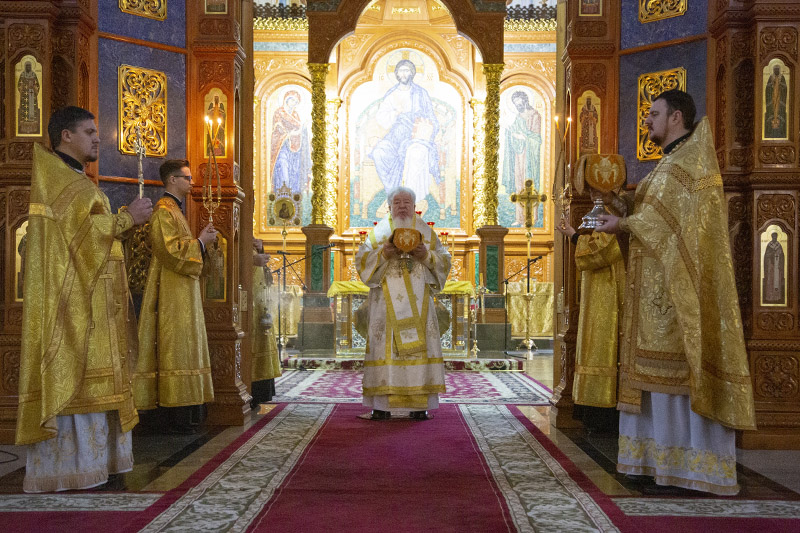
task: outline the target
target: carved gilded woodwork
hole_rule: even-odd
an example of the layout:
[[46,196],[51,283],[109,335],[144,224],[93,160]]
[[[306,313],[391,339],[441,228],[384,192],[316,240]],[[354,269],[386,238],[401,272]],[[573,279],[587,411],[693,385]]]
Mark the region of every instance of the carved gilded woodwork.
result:
[[76,40],[74,32],[67,29],[56,29],[51,36],[51,45],[53,54],[60,55],[70,56],[74,55]]
[[763,194],[758,197],[757,204],[757,228],[761,228],[770,221],[776,220],[783,221],[789,228],[793,228],[795,224],[795,200],[794,196],[787,194]]
[[146,156],[165,157],[167,152],[167,84],[166,75],[162,72],[126,65],[119,65],[118,70],[119,107],[118,111],[119,151],[124,154],[135,155],[134,143],[136,139],[136,125],[141,127],[142,141],[146,150]]
[[459,63],[465,64],[470,59],[472,47],[468,41],[459,35],[455,34],[442,34],[441,37],[449,44],[453,51],[453,52]]
[[750,329],[752,308],[752,295],[751,284],[753,275],[752,256],[752,208],[749,199],[743,195],[730,196],[728,203],[728,214],[729,236],[736,284],[736,288],[742,314],[743,327],[746,331]]
[[797,397],[800,389],[800,367],[797,357],[793,356],[788,357],[777,355],[765,354],[758,357],[754,362],[755,376],[755,395],[761,399],[774,400],[784,400]]
[[[58,109],[67,105],[69,101],[70,84],[63,83],[55,85],[52,89],[51,98],[51,109]],[[51,74],[54,79],[64,80],[73,79],[72,70],[71,66],[60,56],[54,56],[51,65],[52,70]]]
[[798,59],[798,32],[796,28],[787,26],[779,27],[765,27],[761,30],[760,37],[760,51],[759,55],[761,62],[772,54],[779,53],[783,53],[795,59]]
[[33,153],[33,142],[11,142],[8,146],[8,155],[10,160],[15,161],[31,161]]
[[43,26],[35,24],[27,24],[17,23],[9,26],[8,30],[7,57],[14,57],[18,51],[25,49],[33,51],[38,53],[38,57],[42,57],[45,52],[45,30]]
[[486,88],[487,94],[485,108],[485,166],[484,170],[486,187],[485,207],[485,223],[489,225],[496,225],[498,218],[497,210],[498,202],[498,170],[499,157],[500,79],[504,66],[501,62],[501,64],[484,64],[483,67],[486,80]]
[[661,158],[663,152],[661,148],[648,139],[648,130],[645,123],[654,99],[664,91],[675,89],[686,90],[686,70],[680,66],[679,68],[643,74],[638,78],[637,124],[637,159],[641,161],[656,160]]
[[326,142],[325,138],[326,130],[326,111],[325,82],[330,65],[326,63],[309,63],[308,68],[312,78],[312,194],[311,203],[312,207],[311,224],[325,224],[326,193],[325,172]]
[[167,0],[119,0],[119,8],[122,12],[143,17],[162,21],[166,19],[167,15]]
[[608,31],[608,24],[604,21],[579,21],[575,22],[572,30],[575,36],[580,37],[587,37],[596,38],[605,36]]
[[784,145],[782,146],[761,146],[758,153],[760,162],[764,164],[773,165],[786,165],[796,163],[796,152],[794,146],[790,145]]
[[604,64],[600,63],[576,63],[574,66],[574,82],[576,88],[582,88],[587,85],[591,85],[604,90],[606,83],[606,68]]
[[308,20],[305,18],[254,18],[254,30],[285,31],[308,31]]
[[233,67],[231,62],[227,61],[202,61],[200,64],[200,75],[199,84],[201,90],[210,84],[216,84],[222,87],[230,87],[233,83]]
[[304,74],[308,74],[307,62],[305,58],[294,57],[278,58],[273,57],[268,59],[257,59],[254,63],[254,68],[259,78],[265,77],[275,71],[297,71]]
[[339,125],[338,115],[342,100],[337,98],[326,101],[326,105],[325,166],[325,179],[324,188],[326,192],[325,199],[325,206],[323,216],[323,223],[329,227],[337,228],[337,200],[339,168]]
[[221,36],[228,36],[233,34],[233,21],[226,18],[212,17],[205,18],[200,21],[199,26],[200,33],[204,35]]
[[486,220],[487,200],[485,170],[485,102],[474,99],[470,101],[473,114],[473,162],[472,166],[473,172],[473,226],[472,231],[487,224]]
[[531,19],[527,20],[523,19],[504,19],[504,31],[509,32],[535,32],[556,31],[556,19]]
[[508,75],[517,70],[539,72],[549,80],[556,80],[556,61],[554,56],[552,59],[534,58],[508,58],[505,62],[504,72]]
[[762,312],[757,314],[756,321],[758,327],[761,331],[770,332],[788,332],[794,330],[794,326],[795,322],[794,317],[791,313],[785,312]]
[[343,40],[340,46],[341,56],[341,63],[348,64],[358,61],[358,54],[364,44],[374,37],[370,34],[354,34]]
[[684,15],[687,9],[688,0],[639,0],[639,22],[646,23]]

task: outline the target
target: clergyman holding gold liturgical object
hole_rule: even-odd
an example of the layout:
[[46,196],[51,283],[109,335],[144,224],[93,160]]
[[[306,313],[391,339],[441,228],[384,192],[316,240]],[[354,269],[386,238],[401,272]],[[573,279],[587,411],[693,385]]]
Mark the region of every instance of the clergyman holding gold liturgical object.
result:
[[113,215],[108,198],[83,170],[86,163],[99,160],[100,140],[92,112],[70,105],[54,111],[47,126],[53,153],[36,143],[32,145],[33,159],[27,232],[19,370],[16,445],[26,447],[26,469],[22,487],[25,492],[44,492],[91,488],[108,482],[109,475],[130,471],[133,467],[131,431],[138,421],[130,387],[129,365],[136,356],[136,345],[130,342],[129,329],[136,321],[127,304],[129,299],[122,242],[131,229],[146,222],[152,210],[149,198],[133,199],[125,211]]
[[[625,280],[625,269],[623,255],[616,236],[588,229],[579,233],[570,224],[566,217],[556,229],[567,237],[575,247],[574,255],[577,270],[580,274],[580,311],[578,320],[575,370],[572,393],[575,405],[574,414],[590,432],[616,433],[617,371],[620,326],[622,317]],[[616,155],[592,155],[582,157],[579,161],[574,184],[575,189],[582,192],[587,189],[597,208],[620,213],[618,202],[610,200],[607,208],[602,201],[603,195],[609,196],[625,184],[625,167],[623,157]]]
[[139,325],[140,354],[134,377],[134,397],[137,409],[144,410],[167,406],[172,430],[178,432],[190,432],[194,410],[188,407],[211,402],[214,398],[209,354],[201,295],[200,277],[203,270],[207,247],[216,239],[216,231],[210,222],[194,238],[182,210],[183,202],[192,189],[192,176],[189,162],[185,160],[168,160],[161,165],[159,172],[165,187],[165,194],[157,203],[150,220],[150,237],[153,253],[142,303]]
[[436,233],[414,210],[416,198],[413,189],[398,186],[388,193],[389,214],[374,227],[358,250],[355,260],[360,278],[370,289],[366,304],[368,310],[367,343],[363,381],[363,405],[373,410],[362,416],[373,420],[384,420],[398,414],[410,415],[412,419],[425,420],[431,417],[430,410],[438,408],[439,394],[445,392],[444,369],[439,327],[433,296],[444,287],[451,265],[451,256],[439,240]]
[[583,193],[584,183],[600,194],[593,197],[593,209],[582,218],[582,222],[578,229],[579,233],[592,232],[597,226],[598,217],[606,212],[604,198],[611,198],[618,193],[626,181],[626,169],[623,157],[616,154],[592,154],[583,156],[578,160],[575,183],[575,188],[578,193]]
[[755,430],[754,395],[731,254],[728,228],[727,203],[709,120],[704,118],[695,124],[696,107],[690,94],[673,88],[656,96],[645,121],[650,141],[663,149],[663,156],[650,173],[639,182],[632,208],[622,217],[611,214],[600,215],[596,232],[630,234],[625,301],[620,340],[618,473],[653,477],[653,486],[670,485],[722,495],[737,494],[736,430]]

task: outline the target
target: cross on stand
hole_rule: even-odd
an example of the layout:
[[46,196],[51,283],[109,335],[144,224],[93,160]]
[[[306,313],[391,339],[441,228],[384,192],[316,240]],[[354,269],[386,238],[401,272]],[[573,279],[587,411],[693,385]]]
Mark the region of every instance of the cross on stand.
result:
[[511,201],[522,205],[525,213],[525,220],[527,247],[527,257],[526,266],[527,286],[524,298],[526,302],[525,311],[525,338],[521,344],[519,349],[525,349],[529,359],[536,351],[536,347],[530,335],[530,306],[532,299],[532,295],[530,291],[530,266],[532,262],[531,257],[531,245],[534,209],[541,203],[547,201],[547,196],[538,192],[533,186],[533,181],[529,179],[525,181],[523,189],[517,193],[511,194],[510,199]]

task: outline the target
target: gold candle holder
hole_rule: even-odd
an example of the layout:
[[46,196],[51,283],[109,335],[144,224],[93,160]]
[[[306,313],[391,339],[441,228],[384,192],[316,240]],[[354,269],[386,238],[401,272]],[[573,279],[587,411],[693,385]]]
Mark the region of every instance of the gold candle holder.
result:
[[143,164],[143,159],[146,155],[146,150],[141,133],[141,125],[138,121],[135,126],[136,132],[136,140],[134,144],[134,151],[138,159],[138,176],[137,176],[139,188],[139,198],[143,198],[144,185]]
[[213,177],[209,176],[208,171],[204,177],[203,190],[203,205],[209,214],[209,223],[213,224],[213,212],[218,208],[221,203],[221,181],[218,168],[215,151],[218,144],[217,136],[222,122],[220,117],[217,116],[216,125],[209,115],[205,119],[206,131],[208,135],[208,141],[207,145],[209,153],[209,159],[213,164],[213,169],[217,184],[216,191],[216,199],[214,199],[213,188]]

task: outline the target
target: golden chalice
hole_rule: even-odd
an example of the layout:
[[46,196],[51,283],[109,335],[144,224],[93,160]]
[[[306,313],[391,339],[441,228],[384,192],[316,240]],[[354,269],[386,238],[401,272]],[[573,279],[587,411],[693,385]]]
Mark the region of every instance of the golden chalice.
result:
[[401,258],[404,265],[409,272],[413,267],[413,261],[409,255],[420,243],[422,239],[421,233],[417,230],[413,228],[396,228],[392,235],[392,242],[402,253]]

